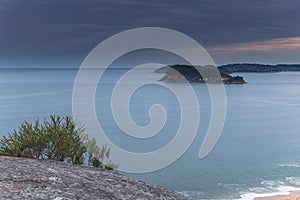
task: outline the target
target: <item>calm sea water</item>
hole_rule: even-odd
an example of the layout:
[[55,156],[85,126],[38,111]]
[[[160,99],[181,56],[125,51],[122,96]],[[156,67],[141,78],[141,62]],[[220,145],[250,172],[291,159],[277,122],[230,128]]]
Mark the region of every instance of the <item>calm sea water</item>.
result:
[[[210,101],[206,86],[202,84],[192,84],[199,100],[201,117],[200,126],[197,137],[189,149],[177,162],[166,168],[152,173],[127,175],[163,186],[183,193],[194,199],[249,199],[258,194],[287,191],[292,188],[300,188],[300,73],[277,73],[259,74],[249,73],[242,74],[248,83],[243,85],[226,85],[227,105],[227,113],[226,122],[221,137],[214,149],[206,158],[199,160],[198,154],[210,117]],[[73,85],[77,71],[73,69],[58,70],[52,69],[39,70],[35,69],[0,69],[0,136],[5,135],[15,129],[25,120],[30,121],[47,117],[51,114],[66,115],[72,115],[72,93]],[[117,79],[127,71],[123,69],[113,69],[106,72],[98,87],[96,95],[96,105],[98,118],[109,138],[123,148],[138,152],[145,152],[157,149],[165,145],[173,138],[178,126],[180,118],[180,109],[179,104],[174,95],[163,87],[153,84],[142,87],[134,93],[130,102],[130,110],[133,119],[137,124],[144,125],[149,124],[148,110],[151,105],[158,103],[164,106],[168,114],[165,126],[160,134],[148,140],[134,139],[123,134],[114,123],[110,108],[110,95]],[[153,74],[151,70],[141,70],[136,77],[157,80],[160,75]],[[182,87],[179,83],[176,87]]]

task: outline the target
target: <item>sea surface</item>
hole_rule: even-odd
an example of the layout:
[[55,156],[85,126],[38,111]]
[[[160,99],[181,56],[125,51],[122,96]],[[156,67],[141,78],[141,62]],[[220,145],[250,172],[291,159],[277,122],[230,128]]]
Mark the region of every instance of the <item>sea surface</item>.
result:
[[[185,107],[192,112],[200,112],[201,119],[197,136],[192,144],[180,159],[171,165],[161,170],[154,172],[142,174],[125,174],[133,177],[178,191],[194,199],[251,199],[255,196],[262,196],[272,193],[283,193],[291,189],[300,188],[300,73],[285,72],[287,73],[247,73],[241,74],[248,83],[241,85],[225,85],[227,100],[227,112],[225,124],[220,138],[215,147],[209,155],[203,159],[198,159],[198,153],[210,120],[210,97],[205,84],[192,84],[200,105],[200,109],[195,111],[193,107]],[[77,69],[0,69],[0,136],[6,135],[16,129],[25,120],[32,122],[37,119],[42,119],[52,114],[72,116],[72,92]],[[130,137],[122,132],[115,123],[111,111],[110,101],[113,89],[117,80],[129,69],[111,69],[106,71],[99,83],[96,93],[96,111],[98,119],[109,138],[119,146],[132,152],[144,152],[153,151],[164,146],[174,137],[180,121],[180,104],[175,95],[160,85],[150,84],[140,87],[132,96],[129,103],[129,107],[132,118],[138,125],[145,126],[150,122],[148,111],[152,104],[160,104],[165,107],[168,116],[164,127],[159,134],[149,139],[137,139]],[[154,74],[152,69],[141,69],[132,74],[132,84],[137,78],[156,82],[162,74]],[[179,89],[183,84],[175,84]]]

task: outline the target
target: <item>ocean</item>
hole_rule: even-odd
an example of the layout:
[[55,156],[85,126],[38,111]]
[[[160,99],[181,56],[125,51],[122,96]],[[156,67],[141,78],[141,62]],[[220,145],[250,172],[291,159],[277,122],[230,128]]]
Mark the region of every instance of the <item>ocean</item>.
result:
[[[300,188],[300,72],[285,72],[283,73],[245,73],[241,74],[248,83],[241,85],[225,85],[227,105],[226,121],[220,138],[210,154],[203,159],[198,158],[199,149],[201,145],[210,120],[210,97],[206,85],[195,83],[191,84],[197,96],[200,109],[195,111],[193,107],[184,107],[191,112],[200,112],[200,121],[198,133],[192,144],[184,154],[177,161],[165,168],[151,173],[136,174],[124,173],[129,176],[162,186],[182,193],[193,199],[252,199],[256,196],[262,196],[272,193],[284,193],[289,190]],[[72,92],[77,69],[0,69],[0,136],[6,135],[16,129],[25,120],[31,122],[37,119],[47,118],[52,114],[72,116]],[[118,127],[115,122],[111,111],[110,98],[116,82],[128,69],[111,69],[106,71],[97,88],[95,100],[97,117],[107,135],[115,144],[129,151],[138,152],[147,152],[156,150],[164,146],[174,137],[180,121],[180,104],[173,93],[160,85],[150,84],[140,87],[132,96],[129,103],[129,107],[132,118],[138,125],[145,126],[150,122],[148,111],[152,104],[161,104],[168,114],[165,125],[159,134],[147,139],[137,139],[124,134]],[[160,78],[162,74],[154,74],[152,69],[140,69],[131,78],[133,84],[136,78],[149,80],[154,82]],[[174,84],[180,89],[183,84]]]

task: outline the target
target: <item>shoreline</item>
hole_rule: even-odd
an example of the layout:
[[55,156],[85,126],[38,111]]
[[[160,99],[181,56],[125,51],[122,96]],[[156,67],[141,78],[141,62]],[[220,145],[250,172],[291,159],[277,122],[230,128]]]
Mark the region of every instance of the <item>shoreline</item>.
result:
[[254,200],[300,200],[300,190],[296,190],[292,191],[289,191],[288,194],[281,194],[269,196],[259,197],[255,197]]
[[238,200],[300,200],[300,189],[299,187],[285,186],[279,186],[278,188],[277,186],[274,192],[258,193],[251,192],[242,194]]

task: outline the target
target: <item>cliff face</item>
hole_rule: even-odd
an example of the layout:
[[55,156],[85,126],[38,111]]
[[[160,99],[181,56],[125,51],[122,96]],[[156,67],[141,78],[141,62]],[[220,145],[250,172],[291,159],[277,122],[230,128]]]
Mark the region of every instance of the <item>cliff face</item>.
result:
[[188,199],[175,192],[170,191],[160,187],[120,175],[114,172],[101,170],[96,168],[85,166],[67,164],[62,162],[46,160],[35,160],[23,158],[0,157],[0,199],[10,199],[19,200],[30,199],[50,199],[54,200],[71,199],[126,199],[180,199]]

